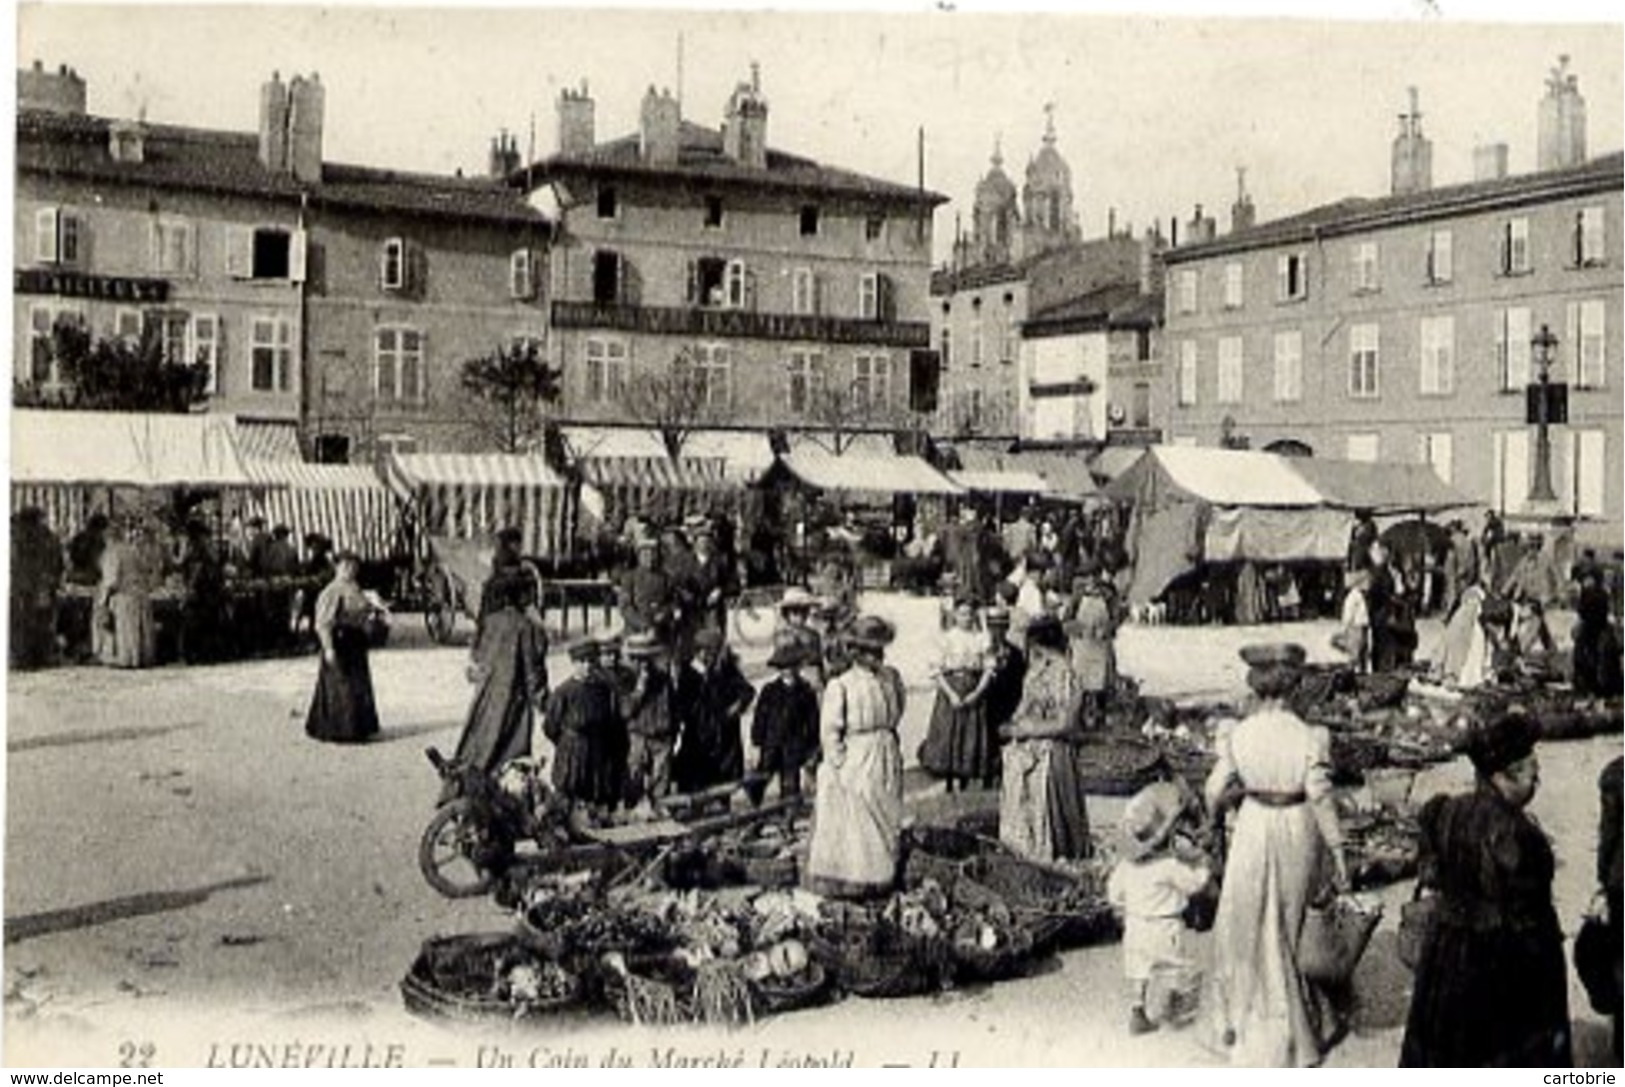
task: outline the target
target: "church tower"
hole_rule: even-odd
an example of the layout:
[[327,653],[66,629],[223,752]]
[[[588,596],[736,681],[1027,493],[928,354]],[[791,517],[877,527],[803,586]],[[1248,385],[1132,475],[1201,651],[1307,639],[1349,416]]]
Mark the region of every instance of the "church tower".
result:
[[1055,147],[1054,103],[1045,105],[1046,127],[1041,148],[1028,164],[1022,196],[1025,212],[1019,258],[1030,257],[1078,242],[1081,237],[1073,202],[1071,169]]
[[968,263],[972,265],[996,265],[1010,263],[1014,256],[1020,219],[1016,187],[1003,169],[1002,151],[996,138],[989,171],[979,182],[975,190],[972,230]]

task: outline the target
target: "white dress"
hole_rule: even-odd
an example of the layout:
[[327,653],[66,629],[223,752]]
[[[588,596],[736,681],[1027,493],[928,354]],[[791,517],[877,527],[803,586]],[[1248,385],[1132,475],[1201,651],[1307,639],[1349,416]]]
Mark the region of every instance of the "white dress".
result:
[[856,664],[830,681],[823,694],[820,729],[823,759],[818,769],[814,827],[806,869],[810,888],[826,894],[861,895],[883,892],[893,886],[898,866],[903,810],[902,758],[896,730],[904,708],[904,688],[895,670],[883,667],[876,673]]

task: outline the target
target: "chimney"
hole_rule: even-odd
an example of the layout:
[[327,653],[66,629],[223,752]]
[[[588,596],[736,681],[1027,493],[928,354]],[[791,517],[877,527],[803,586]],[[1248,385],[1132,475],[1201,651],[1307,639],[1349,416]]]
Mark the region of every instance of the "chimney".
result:
[[1410,109],[1408,113],[1399,115],[1400,130],[1392,144],[1391,167],[1391,192],[1395,195],[1423,192],[1431,188],[1431,142],[1422,134],[1418,92],[1415,86],[1409,88]]
[[316,72],[307,79],[296,75],[289,82],[288,157],[289,168],[295,179],[304,183],[320,183],[322,176],[323,138],[325,102],[325,91]]
[[1164,274],[1162,255],[1165,247],[1159,232],[1153,228],[1147,228],[1139,249],[1139,288],[1141,295],[1150,296],[1160,295],[1164,289]]
[[17,109],[22,110],[40,110],[63,115],[84,115],[86,111],[86,83],[74,70],[63,65],[55,72],[47,72],[37,58],[30,69],[17,69]]
[[290,105],[286,86],[281,82],[279,72],[274,72],[270,81],[262,84],[260,102],[259,145],[259,158],[264,168],[277,172],[286,171],[289,162],[288,143]]
[[1177,217],[1171,217],[1170,222],[1171,238],[1170,243],[1171,247],[1177,247],[1179,244],[1179,225]]
[[1577,77],[1568,72],[1569,55],[1560,55],[1558,67],[1551,70],[1546,83],[1546,94],[1540,104],[1538,118],[1538,147],[1537,168],[1542,171],[1581,165],[1586,159],[1586,125],[1585,102],[1578,90]]
[[666,166],[676,165],[679,159],[681,121],[679,104],[668,88],[657,92],[652,84],[643,98],[640,114],[640,147],[642,160],[649,165]]
[[523,164],[521,158],[516,136],[512,136],[503,129],[491,142],[488,167],[488,176],[494,180],[504,180],[518,171]]
[[726,156],[741,165],[760,169],[766,167],[766,131],[768,106],[760,91],[760,67],[753,61],[751,81],[738,83],[727,104],[723,129],[723,145]]
[[1487,181],[1500,179],[1506,177],[1508,172],[1508,145],[1503,142],[1496,142],[1476,146],[1473,153],[1473,181]]
[[587,81],[583,80],[579,92],[566,88],[562,91],[557,105],[558,117],[558,154],[566,156],[584,156],[590,154],[596,145],[595,128],[595,103],[589,94]]
[[1253,201],[1246,189],[1246,167],[1237,167],[1237,198],[1231,209],[1232,218],[1231,229],[1232,234],[1247,230],[1256,224],[1256,211]]
[[1195,207],[1193,217],[1188,226],[1190,238],[1188,244],[1200,244],[1214,240],[1216,236],[1216,220],[1210,216],[1204,216],[1202,205],[1198,203]]

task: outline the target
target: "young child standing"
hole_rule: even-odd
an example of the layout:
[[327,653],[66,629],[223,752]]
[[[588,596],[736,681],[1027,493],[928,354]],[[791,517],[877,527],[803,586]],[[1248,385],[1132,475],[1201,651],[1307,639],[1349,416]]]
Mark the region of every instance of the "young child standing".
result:
[[803,646],[787,643],[775,648],[767,663],[778,673],[762,687],[757,698],[751,726],[751,740],[758,750],[758,771],[778,775],[780,798],[800,795],[802,768],[818,753],[820,720],[818,692],[799,670],[808,663]]
[[[1122,918],[1124,968],[1131,999],[1129,1033],[1139,1035],[1156,1029],[1164,1008],[1147,1011],[1148,990],[1154,976],[1190,981],[1191,961],[1185,950],[1185,909],[1191,898],[1207,886],[1212,874],[1204,862],[1182,856],[1173,843],[1175,830],[1184,812],[1184,798],[1175,784],[1160,781],[1141,790],[1127,803],[1122,819],[1122,857],[1108,877],[1107,897]],[[1167,1019],[1178,1020],[1186,1010],[1177,1003],[1167,1009]],[[1176,993],[1184,986],[1175,982]]]

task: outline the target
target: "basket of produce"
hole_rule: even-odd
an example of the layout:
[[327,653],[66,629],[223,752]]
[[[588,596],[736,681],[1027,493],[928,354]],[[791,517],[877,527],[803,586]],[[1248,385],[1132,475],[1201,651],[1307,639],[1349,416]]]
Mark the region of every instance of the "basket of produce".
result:
[[811,954],[833,973],[835,984],[848,993],[868,998],[889,999],[924,995],[943,989],[952,979],[952,959],[942,933],[929,930],[905,930],[901,925],[864,910],[848,908],[827,919],[807,941]]
[[1341,819],[1344,828],[1346,854],[1351,881],[1357,889],[1363,890],[1393,884],[1413,877],[1417,874],[1420,834],[1414,811],[1388,805],[1372,809],[1346,814]]
[[1365,772],[1389,764],[1390,741],[1387,737],[1361,731],[1333,730],[1331,734],[1331,772],[1334,783],[1351,784],[1363,781]]
[[508,932],[437,937],[426,941],[401,984],[404,1005],[410,1013],[426,1018],[478,1021],[523,1019],[556,1013],[577,1003],[581,992],[580,979],[560,964],[545,957]]
[[798,940],[786,940],[765,949],[750,953],[741,960],[741,968],[753,991],[755,1011],[762,1014],[776,1014],[813,1006],[826,999],[831,989],[832,973],[811,954],[805,943]]
[[534,907],[519,914],[520,928],[524,938],[535,946],[558,957],[581,955],[596,957],[615,951],[636,955],[649,955],[668,952],[676,946],[676,938],[670,926],[659,917],[647,911],[605,902],[595,904],[583,910],[573,911],[559,919],[555,927],[548,927],[547,917],[557,915]]
[[737,871],[743,884],[768,888],[794,887],[799,882],[800,864],[787,843],[764,840],[730,843],[721,852],[726,866]]
[[[1117,922],[1104,894],[1104,886],[1091,870],[1078,874],[1012,856],[988,856],[967,862],[963,876],[972,887],[985,889],[989,896],[1007,906],[1017,917],[1037,927],[1037,934],[1046,937],[1056,947],[1076,947],[1117,937]],[[972,889],[964,887],[959,898]]]
[[929,825],[918,825],[906,829],[904,837],[903,887],[913,889],[930,880],[945,888],[950,887],[959,877],[963,863],[971,859],[991,854],[1008,854],[1008,848],[994,838],[960,828]]
[[1163,753],[1156,745],[1136,736],[1091,734],[1077,745],[1082,789],[1087,793],[1102,796],[1130,796],[1146,785],[1157,779],[1163,762]]
[[693,1001],[696,972],[690,961],[674,953],[648,956],[629,956],[612,951],[601,959],[599,998],[624,1021],[639,1026],[669,1026],[694,1021]]
[[1022,976],[1040,953],[1034,937],[1034,927],[1019,920],[1012,911],[998,903],[982,908],[957,911],[949,943],[956,981],[975,983],[996,982]]

